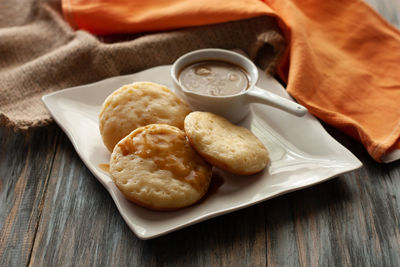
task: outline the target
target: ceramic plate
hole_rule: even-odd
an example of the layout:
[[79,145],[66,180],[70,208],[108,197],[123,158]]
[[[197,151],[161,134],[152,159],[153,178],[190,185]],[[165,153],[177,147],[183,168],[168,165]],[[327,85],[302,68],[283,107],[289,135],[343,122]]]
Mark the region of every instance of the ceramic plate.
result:
[[[360,161],[326,132],[316,118],[309,114],[303,117],[297,117],[276,109],[261,104],[252,104],[251,112],[240,124],[249,129],[263,142],[270,152],[271,163],[264,172],[251,176],[239,177],[215,169],[215,178],[205,199],[192,207],[172,212],[155,212],[137,206],[127,201],[114,184],[109,175],[100,168],[101,164],[108,163],[110,154],[103,144],[98,129],[98,116],[102,103],[108,95],[122,85],[138,81],[152,81],[173,88],[172,82],[169,75],[170,66],[161,66],[134,74],[115,77],[91,84],[70,88],[44,96],[43,101],[55,120],[68,136],[80,157],[94,175],[110,193],[120,213],[128,225],[137,236],[142,239],[153,238],[168,233],[204,220],[250,206],[285,193],[307,187],[325,181],[343,173],[354,170],[362,166]],[[267,90],[285,97],[290,98],[282,86],[272,78],[260,72],[258,86]]]

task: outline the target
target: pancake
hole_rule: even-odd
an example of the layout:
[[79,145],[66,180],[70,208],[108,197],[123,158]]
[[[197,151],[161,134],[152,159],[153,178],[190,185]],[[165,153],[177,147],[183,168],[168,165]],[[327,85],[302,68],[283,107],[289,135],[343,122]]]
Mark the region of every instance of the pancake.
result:
[[232,173],[242,175],[250,175],[262,171],[267,165],[269,161],[269,153],[263,144],[254,134],[244,127],[237,126],[220,116],[207,112],[200,112],[196,111],[191,113],[185,118],[184,125],[184,129],[188,137],[191,144],[199,154],[205,158],[208,162],[217,167]]
[[110,173],[113,180],[117,186],[127,199],[141,206],[154,210],[174,210],[189,206],[195,203],[205,195],[209,186],[212,174],[212,167],[192,148],[183,131],[176,127],[164,124],[152,124],[143,127],[139,127],[124,138],[116,145],[111,155],[110,164]]
[[150,82],[136,82],[136,83],[125,85],[118,89],[108,96],[103,105],[99,117],[99,126],[101,135],[104,143],[108,150],[112,152],[115,145],[123,138],[136,128],[150,124],[159,123],[168,124],[183,129],[183,122],[186,115],[191,112],[190,107],[183,101],[174,94],[171,90],[164,86]]

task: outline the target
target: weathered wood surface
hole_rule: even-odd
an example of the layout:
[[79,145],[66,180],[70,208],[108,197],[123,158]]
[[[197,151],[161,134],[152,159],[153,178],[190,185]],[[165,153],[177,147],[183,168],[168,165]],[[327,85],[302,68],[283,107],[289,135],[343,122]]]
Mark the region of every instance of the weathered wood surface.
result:
[[[361,145],[333,129],[329,128],[330,133],[353,152],[364,164],[364,168],[316,186],[288,194],[242,210],[201,223],[153,240],[141,241],[129,229],[119,214],[110,196],[80,160],[64,133],[55,125],[47,128],[32,130],[26,133],[15,133],[7,129],[0,129],[0,266],[146,266],[169,265],[186,266],[199,265],[238,266],[400,266],[400,161],[389,164],[378,164],[370,158]],[[367,0],[395,26],[400,27],[400,0]]]

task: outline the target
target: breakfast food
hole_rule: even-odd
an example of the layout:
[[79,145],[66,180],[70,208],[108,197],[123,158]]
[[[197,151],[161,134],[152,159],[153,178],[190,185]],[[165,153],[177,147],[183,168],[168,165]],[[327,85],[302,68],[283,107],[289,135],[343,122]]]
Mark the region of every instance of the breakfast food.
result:
[[176,127],[165,124],[152,124],[146,126],[137,128],[119,142],[115,147],[111,155],[110,164],[110,173],[114,182],[127,199],[139,205],[155,210],[173,210],[185,207],[193,204],[202,198],[206,193],[210,183],[212,172],[212,167],[203,159],[198,154],[191,146],[184,132]]
[[214,60],[207,60],[203,61],[197,62],[186,67],[181,71],[178,78],[183,87],[188,90],[199,94],[220,96],[237,94],[248,89],[249,85],[249,74],[242,68],[232,63]]
[[185,117],[191,110],[189,106],[166,87],[152,82],[137,82],[132,84],[126,85],[118,89],[109,96],[107,98],[103,104],[99,117],[99,126],[101,135],[104,143],[110,152],[118,142],[132,131],[139,127],[155,123],[165,123],[183,129],[183,122]]
[[233,124],[224,118],[209,112],[200,112],[196,111],[189,114],[185,119],[184,124],[184,128],[191,144],[199,154],[203,156],[208,162],[217,167],[235,174],[244,175],[250,175],[261,171],[265,168],[269,161],[269,154],[267,150],[260,140],[252,133],[247,129]]

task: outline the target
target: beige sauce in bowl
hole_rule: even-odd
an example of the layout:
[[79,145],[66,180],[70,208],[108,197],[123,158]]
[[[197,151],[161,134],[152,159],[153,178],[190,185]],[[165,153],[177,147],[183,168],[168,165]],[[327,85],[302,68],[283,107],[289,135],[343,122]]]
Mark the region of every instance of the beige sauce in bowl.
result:
[[224,61],[211,60],[207,60],[194,63],[184,68],[180,73],[178,77],[179,82],[186,90],[204,95],[223,96],[238,94],[248,89],[250,83],[249,80],[249,76],[245,70],[238,66]]

